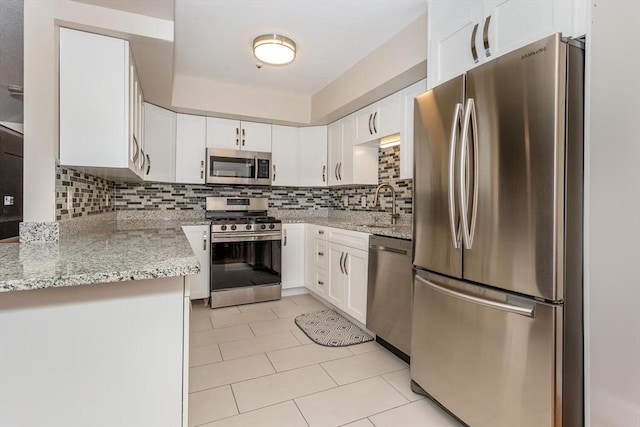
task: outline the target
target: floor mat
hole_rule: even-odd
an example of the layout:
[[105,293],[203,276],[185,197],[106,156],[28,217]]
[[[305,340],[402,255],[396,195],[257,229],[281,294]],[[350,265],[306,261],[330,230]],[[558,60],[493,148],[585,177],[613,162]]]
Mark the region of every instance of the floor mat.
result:
[[321,310],[300,315],[295,318],[296,325],[313,341],[321,345],[335,347],[345,346],[372,341],[374,338],[333,310]]

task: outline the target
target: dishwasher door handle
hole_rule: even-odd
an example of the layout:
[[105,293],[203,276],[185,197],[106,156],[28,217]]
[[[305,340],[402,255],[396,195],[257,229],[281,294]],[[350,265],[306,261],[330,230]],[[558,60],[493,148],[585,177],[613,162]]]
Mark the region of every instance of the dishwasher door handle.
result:
[[404,255],[406,255],[409,253],[405,250],[399,249],[386,246],[376,245],[371,244],[373,245],[370,245],[370,249],[379,251],[396,253]]

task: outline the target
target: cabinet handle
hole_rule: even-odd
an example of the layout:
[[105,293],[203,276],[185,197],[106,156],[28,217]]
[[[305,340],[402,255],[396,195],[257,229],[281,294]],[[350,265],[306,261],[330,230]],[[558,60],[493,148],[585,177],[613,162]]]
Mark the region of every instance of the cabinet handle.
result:
[[245,130],[243,127],[242,132],[242,146],[245,146]]
[[151,167],[151,163],[150,156],[148,154],[146,155],[148,166],[147,164],[147,168],[146,175],[149,175]]
[[373,134],[372,129],[372,117],[373,117],[371,113],[369,116],[369,131],[371,135]]
[[322,252],[318,252],[319,257],[320,256],[324,256],[324,253]]
[[236,146],[239,146],[239,128],[236,128]]
[[377,117],[377,111],[376,111],[373,116],[373,118],[372,120],[374,133],[377,133],[376,121]]
[[343,253],[342,251],[339,263],[341,271],[344,275],[345,272],[343,266],[343,260],[345,253],[344,255],[344,251]]
[[318,234],[323,235],[325,234],[325,231],[323,230],[318,230]]
[[334,172],[336,179],[337,180],[339,180],[338,173],[338,169],[339,163],[336,163],[336,166]]
[[349,275],[349,273],[347,269],[347,265],[348,253],[345,253],[344,261],[344,271],[346,275]]
[[477,22],[474,26],[472,33],[471,40],[471,53],[474,60],[474,63],[478,63],[479,61],[477,53],[476,44],[476,37],[478,28],[478,24]]
[[326,182],[326,165],[323,165],[322,172],[322,181],[323,183]]
[[324,285],[324,281],[322,281],[318,280],[318,284],[320,285]]
[[132,160],[134,164],[138,159],[139,157],[139,145],[135,136],[133,136],[134,150],[134,155]]
[[340,162],[339,165],[338,170],[339,180],[340,180],[344,179],[342,177],[342,162]]
[[206,251],[207,247],[207,232],[206,230],[203,234],[203,250]]
[[199,163],[201,163],[200,168],[201,168],[200,175],[200,179],[204,179],[204,163],[206,162],[202,161]]
[[276,181],[276,166],[277,165],[273,164],[273,177],[272,181]]
[[284,239],[283,244],[283,246],[286,246],[287,244],[287,234],[286,230],[287,229],[283,230]]
[[490,15],[486,17],[483,30],[483,43],[485,51],[485,55],[486,57],[490,57],[491,56],[488,33],[490,23],[491,15]]
[[144,171],[146,163],[146,157],[143,149],[142,151],[141,149],[142,161],[141,169]]

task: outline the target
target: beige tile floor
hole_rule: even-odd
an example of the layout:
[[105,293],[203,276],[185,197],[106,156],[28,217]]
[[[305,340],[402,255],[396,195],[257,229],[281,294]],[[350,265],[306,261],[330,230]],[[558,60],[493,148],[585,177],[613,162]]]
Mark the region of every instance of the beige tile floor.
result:
[[368,427],[461,427],[458,423],[429,400],[411,392],[408,365],[375,342],[371,342],[347,347],[323,347],[312,342],[295,326],[294,319],[297,314],[327,308],[311,295],[297,295],[276,301],[211,310],[197,301],[193,307],[190,333],[189,426],[218,427],[329,427],[333,426]]

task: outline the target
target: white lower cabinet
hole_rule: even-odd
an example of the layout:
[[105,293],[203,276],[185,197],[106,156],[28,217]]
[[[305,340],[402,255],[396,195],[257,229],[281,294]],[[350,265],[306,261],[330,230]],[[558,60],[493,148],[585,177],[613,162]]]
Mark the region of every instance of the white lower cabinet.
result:
[[281,260],[282,264],[281,275],[281,279],[282,289],[286,289],[304,287],[305,283],[305,224],[282,224],[282,247]]
[[182,228],[200,264],[201,270],[199,274],[186,276],[185,278],[186,286],[190,289],[190,299],[200,299],[209,298],[209,260],[210,250],[209,237],[210,229],[208,225],[194,225],[190,226],[183,226]]
[[308,290],[358,321],[365,325],[366,319],[368,265],[368,246],[369,234],[308,224],[306,228],[306,262],[305,285]]

